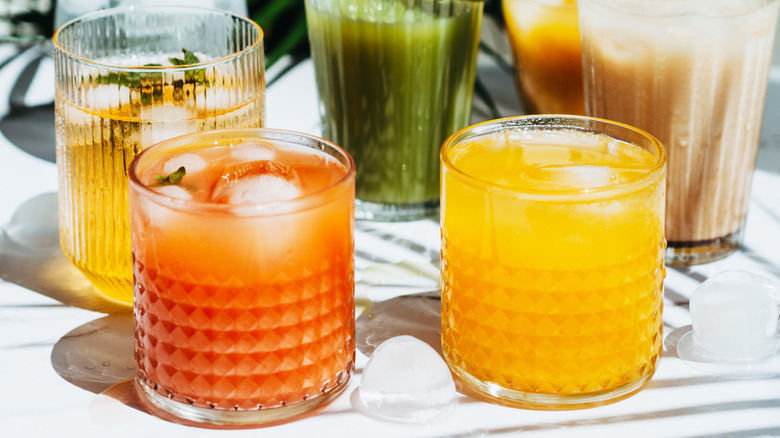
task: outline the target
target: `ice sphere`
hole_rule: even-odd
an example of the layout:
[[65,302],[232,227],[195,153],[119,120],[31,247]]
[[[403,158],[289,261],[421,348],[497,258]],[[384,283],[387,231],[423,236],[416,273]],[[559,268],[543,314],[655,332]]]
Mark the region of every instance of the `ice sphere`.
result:
[[243,163],[226,169],[225,173],[219,178],[212,192],[212,202],[234,204],[252,204],[285,200],[296,198],[303,194],[299,177],[295,171],[278,162],[261,160]]
[[744,271],[727,271],[712,277],[700,285],[694,292],[690,300],[690,307],[694,341],[702,348],[710,353],[728,360],[755,360],[765,358],[774,354],[776,347],[776,338],[778,327],[778,303],[774,297],[777,293],[777,287],[763,277]]
[[199,155],[192,153],[186,153],[168,159],[164,164],[162,170],[163,175],[167,176],[177,171],[181,166],[185,167],[186,173],[191,174],[201,171],[207,167],[207,161]]
[[180,186],[176,185],[167,185],[163,186],[156,187],[153,189],[160,193],[173,198],[185,200],[192,200],[193,196],[188,190]]
[[364,369],[359,389],[361,401],[370,412],[378,417],[402,422],[421,423],[433,421],[442,417],[449,413],[453,407],[456,394],[455,385],[451,374],[445,362],[434,349],[427,344],[411,336],[404,335],[388,339],[377,347]]

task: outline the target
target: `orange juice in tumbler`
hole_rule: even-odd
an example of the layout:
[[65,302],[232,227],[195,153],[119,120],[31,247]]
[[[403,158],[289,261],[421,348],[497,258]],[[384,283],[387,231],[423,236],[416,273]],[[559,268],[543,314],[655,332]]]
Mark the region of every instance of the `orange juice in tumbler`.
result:
[[651,137],[629,127],[595,119],[548,116],[538,118],[526,117],[490,122],[456,133],[443,147],[442,222],[442,348],[452,369],[466,385],[498,403],[548,409],[585,407],[604,403],[637,391],[652,375],[661,351],[664,227],[664,195],[665,157],[662,147]]
[[131,221],[135,287],[135,353],[138,383],[148,400],[158,407],[184,418],[221,424],[249,424],[292,418],[324,404],[346,388],[354,362],[353,226],[354,172],[349,156],[322,140],[289,132],[265,130],[226,130],[177,138],[149,149],[131,166]]

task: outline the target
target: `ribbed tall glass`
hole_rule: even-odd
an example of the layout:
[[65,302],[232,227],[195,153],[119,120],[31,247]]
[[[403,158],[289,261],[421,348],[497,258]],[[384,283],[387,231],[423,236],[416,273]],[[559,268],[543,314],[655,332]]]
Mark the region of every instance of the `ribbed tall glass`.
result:
[[360,219],[385,220],[410,220],[436,214],[439,204],[439,171],[438,148],[449,135],[469,124],[476,71],[476,60],[483,6],[481,1],[443,0],[306,0],[306,13],[319,97],[323,136],[345,148],[354,158],[358,169],[356,191],[356,217]]
[[579,12],[582,40],[584,83],[587,114],[629,124],[648,131],[662,142],[668,149],[668,170],[666,215],[667,263],[677,265],[704,263],[722,258],[738,249],[742,239],[753,170],[756,162],[775,31],[780,2],[776,0],[676,0],[580,0]]
[[226,12],[208,9],[146,6],[111,9],[85,15],[63,25],[54,35],[56,84],[55,112],[59,182],[60,243],[63,251],[105,297],[122,302],[132,302],[132,273],[129,224],[127,169],[133,157],[154,143],[189,132],[232,127],[263,127],[265,118],[265,87],[262,31],[254,22]]

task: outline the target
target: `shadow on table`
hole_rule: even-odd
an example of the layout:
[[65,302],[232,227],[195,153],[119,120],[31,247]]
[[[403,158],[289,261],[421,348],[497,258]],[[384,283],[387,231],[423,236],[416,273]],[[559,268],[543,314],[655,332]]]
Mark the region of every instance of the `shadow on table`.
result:
[[56,162],[54,104],[15,109],[0,121],[0,132],[16,147],[29,154],[52,163]]
[[[130,421],[125,405],[129,407],[169,422],[201,428],[229,429],[254,428],[262,426],[238,427],[226,427],[194,422],[179,418],[157,408],[140,395],[134,380],[135,376],[133,322],[132,315],[109,315],[79,326],[64,336],[53,346],[51,357],[52,367],[62,378],[75,386],[98,395],[89,406],[94,418],[99,418],[101,422],[109,422],[114,425]],[[265,427],[275,425],[279,423],[261,425]]]
[[132,310],[130,306],[116,303],[101,297],[86,278],[64,255],[60,249],[56,193],[47,193],[35,197],[25,202],[17,209],[8,225],[0,231],[0,279],[13,283],[58,301],[66,305],[103,313],[120,314],[129,314]]
[[124,380],[133,378],[135,374],[133,351],[133,320],[131,315],[111,315],[83,324],[62,337],[53,347],[51,358],[53,368],[62,378],[80,388],[97,394]]
[[440,312],[441,302],[438,290],[437,291],[401,296],[384,301],[372,303],[370,309],[358,317],[356,323],[356,345],[358,350],[369,357],[381,343],[393,337],[405,335],[414,337],[428,344],[441,355],[441,323]]

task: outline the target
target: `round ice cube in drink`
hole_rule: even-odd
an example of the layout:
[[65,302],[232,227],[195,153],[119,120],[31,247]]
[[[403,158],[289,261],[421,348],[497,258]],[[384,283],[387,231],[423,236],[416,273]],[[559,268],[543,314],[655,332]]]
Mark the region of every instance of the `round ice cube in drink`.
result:
[[180,186],[176,185],[165,185],[163,186],[155,187],[156,191],[170,197],[183,200],[192,200],[193,196],[188,190]]
[[175,156],[167,160],[164,164],[162,170],[163,174],[167,176],[177,171],[181,167],[185,167],[186,172],[190,174],[196,173],[206,168],[207,164],[205,160],[199,155],[192,153],[187,153]]
[[260,160],[242,163],[229,167],[216,182],[211,197],[212,202],[232,204],[255,204],[293,199],[302,196],[303,192],[300,185],[300,179],[295,170],[281,162]]
[[241,161],[267,161],[274,160],[277,154],[275,152],[272,148],[266,145],[246,143],[231,151],[230,155],[234,158]]

